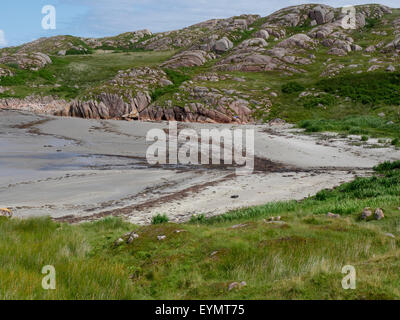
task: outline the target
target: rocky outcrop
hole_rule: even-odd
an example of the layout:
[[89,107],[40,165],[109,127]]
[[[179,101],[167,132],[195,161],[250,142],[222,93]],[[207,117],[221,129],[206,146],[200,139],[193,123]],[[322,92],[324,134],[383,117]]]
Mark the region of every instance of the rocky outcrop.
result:
[[26,69],[35,71],[40,69],[47,65],[52,63],[50,57],[43,53],[39,52],[33,53],[21,53],[6,55],[0,58],[0,64],[15,64],[18,68],[22,69]]
[[86,44],[90,47],[95,49],[102,47],[108,48],[106,47],[113,48],[130,48],[132,47],[144,38],[153,36],[152,32],[147,29],[142,30],[137,31],[124,33],[114,37],[96,38],[89,38],[83,39]]
[[233,43],[226,37],[223,37],[223,38],[215,42],[215,44],[213,48],[217,53],[222,53],[227,51],[233,47]]
[[254,36],[257,38],[262,38],[260,39],[268,40],[270,36],[270,35],[267,30],[262,29],[258,31],[257,31]]
[[5,67],[0,67],[0,78],[6,76],[12,76],[13,74],[11,70]]
[[388,43],[385,47],[383,51],[386,52],[396,51],[400,51],[400,35],[397,35],[394,40]]
[[195,122],[212,123],[221,123],[248,122],[251,117],[247,114],[251,111],[244,108],[240,109],[240,117],[235,115],[235,113],[229,110],[221,108],[217,110],[210,109],[202,103],[190,103],[184,107],[177,106],[168,108],[157,106],[151,106],[140,113],[139,119],[142,120],[159,121],[163,120],[172,121]]
[[69,102],[49,96],[37,96],[33,95],[27,97],[23,99],[10,98],[0,99],[0,108],[17,110],[34,112],[39,113],[51,114],[59,112],[69,106]]
[[334,20],[334,12],[333,8],[328,6],[318,5],[309,11],[308,15],[311,20],[316,22],[319,25],[331,22]]
[[239,45],[239,48],[258,47],[266,47],[268,44],[265,39],[261,38],[252,38],[244,41]]
[[288,48],[295,48],[310,49],[314,48],[316,44],[315,41],[305,34],[296,34],[284,40],[277,45],[277,47]]
[[234,71],[271,71],[277,69],[279,64],[279,60],[272,58],[272,57],[255,53],[241,53],[232,55],[224,59],[217,63],[215,67],[217,70]]
[[214,55],[202,50],[188,50],[190,51],[185,51],[174,56],[169,60],[161,65],[162,67],[171,68],[202,66],[207,60],[215,58]]
[[119,96],[114,94],[104,93],[99,95],[97,100],[81,101],[74,101],[66,108],[60,112],[57,112],[56,115],[96,119],[121,119],[125,116],[131,114],[134,116],[137,115],[140,108],[144,108],[149,105],[151,98],[144,93],[139,93],[131,102],[126,102]]
[[[138,46],[148,50],[169,50],[179,48],[187,50],[199,50],[209,51],[214,50],[214,47],[217,40],[225,37],[231,41],[237,40],[240,36],[239,32],[245,30],[255,21],[261,17],[257,15],[241,15],[241,16],[224,19],[213,19],[193,25],[184,29],[159,33],[154,35],[149,39],[142,41]],[[221,48],[225,49],[230,47],[229,42],[224,44]]]

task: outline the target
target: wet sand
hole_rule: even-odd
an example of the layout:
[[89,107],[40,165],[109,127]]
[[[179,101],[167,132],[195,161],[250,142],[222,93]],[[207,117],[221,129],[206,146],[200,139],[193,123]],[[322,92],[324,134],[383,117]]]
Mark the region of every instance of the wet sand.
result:
[[[168,122],[137,122],[93,120],[54,117],[9,110],[0,110],[0,207],[10,207],[16,217],[24,217],[48,215],[60,221],[79,222],[110,216],[122,216],[135,223],[147,224],[156,213],[166,213],[172,221],[186,221],[194,214],[217,215],[232,209],[282,200],[301,199],[322,189],[336,186],[343,182],[352,180],[355,176],[368,174],[373,166],[382,161],[400,159],[400,152],[390,148],[368,148],[368,145],[354,146],[350,141],[334,137],[328,139],[300,134],[289,126],[247,125],[240,128],[255,128],[255,140],[256,170],[252,175],[237,176],[233,168],[222,166],[150,166],[145,159],[146,150],[151,143],[146,142],[146,133],[153,128],[168,130]],[[198,131],[203,128],[237,128],[237,125],[222,125],[183,123],[179,127],[192,128]],[[377,142],[370,138],[369,145]]]

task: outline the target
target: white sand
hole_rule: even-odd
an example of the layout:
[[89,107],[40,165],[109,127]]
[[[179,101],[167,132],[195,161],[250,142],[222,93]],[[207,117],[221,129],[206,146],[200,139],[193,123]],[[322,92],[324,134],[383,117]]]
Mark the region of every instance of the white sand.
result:
[[[186,221],[194,214],[217,215],[232,209],[275,201],[303,198],[325,188],[330,188],[353,179],[356,174],[365,174],[376,164],[383,161],[400,159],[400,152],[390,148],[369,148],[351,145],[350,141],[336,138],[322,140],[316,136],[308,136],[294,133],[289,127],[245,126],[240,128],[255,128],[255,156],[271,160],[285,166],[296,167],[295,172],[261,172],[246,176],[235,176],[233,171],[220,169],[190,168],[150,168],[143,159],[150,143],[145,141],[146,132],[154,128],[167,129],[169,123],[102,121],[71,118],[60,118],[3,110],[0,115],[0,207],[10,207],[16,216],[22,217],[48,215],[55,217],[73,216],[78,219],[65,219],[65,221],[80,221],[114,214],[121,215],[136,223],[148,223],[156,213],[165,213],[174,221]],[[196,129],[216,127],[221,128],[236,128],[238,126],[184,123],[179,126]],[[18,129],[15,125],[35,123]],[[240,196],[232,200],[231,195]]]

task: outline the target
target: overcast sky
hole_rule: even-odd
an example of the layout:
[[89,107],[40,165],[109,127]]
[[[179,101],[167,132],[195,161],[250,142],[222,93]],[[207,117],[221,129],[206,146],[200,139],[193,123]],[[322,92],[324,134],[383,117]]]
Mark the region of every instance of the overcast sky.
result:
[[[0,15],[0,47],[16,45],[42,37],[64,34],[89,37],[97,37],[113,35],[128,31],[132,31],[146,28],[154,32],[174,30],[213,18],[225,18],[246,13],[258,14],[264,16],[284,7],[305,3],[322,3],[337,7],[353,4],[380,3],[392,7],[400,7],[399,0],[373,0],[369,1],[347,0],[318,1],[270,0],[134,0],[1,0]],[[42,8],[46,5],[53,5],[56,9],[56,30],[43,30],[42,25]]]

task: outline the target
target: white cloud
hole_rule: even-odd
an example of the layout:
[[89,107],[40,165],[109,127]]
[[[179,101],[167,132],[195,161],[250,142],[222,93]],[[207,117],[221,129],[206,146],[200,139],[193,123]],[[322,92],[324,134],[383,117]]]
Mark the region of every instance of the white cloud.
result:
[[0,47],[2,47],[7,46],[7,42],[6,40],[4,31],[0,29]]

